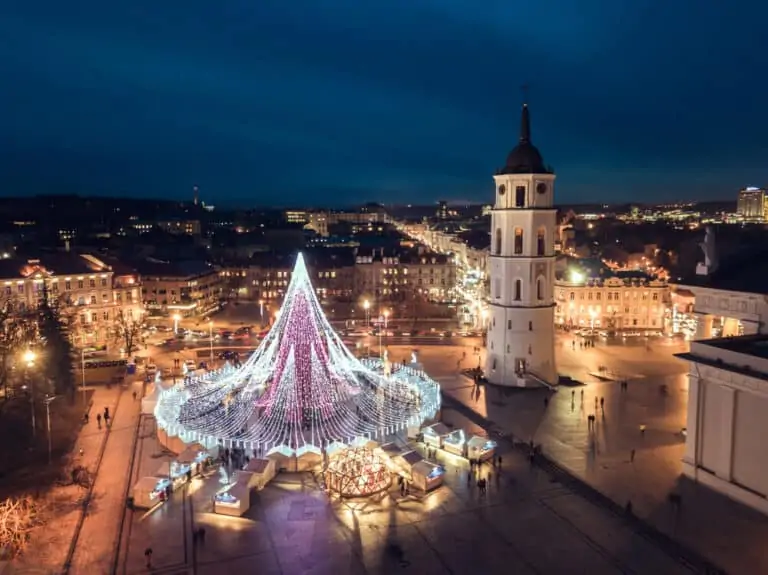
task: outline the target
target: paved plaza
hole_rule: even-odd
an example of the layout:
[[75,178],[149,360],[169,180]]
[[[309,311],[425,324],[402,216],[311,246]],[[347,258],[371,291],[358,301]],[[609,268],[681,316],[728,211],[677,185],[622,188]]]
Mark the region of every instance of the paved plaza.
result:
[[[445,453],[436,457],[447,468],[446,485],[429,494],[401,496],[396,490],[369,499],[341,500],[322,492],[311,474],[280,475],[273,484],[252,496],[252,507],[242,519],[212,514],[211,496],[220,488],[217,472],[204,479],[195,479],[189,487],[175,493],[171,502],[150,513],[137,512],[125,522],[117,573],[147,573],[144,550],[151,546],[153,572],[215,574],[230,572],[295,575],[406,573],[430,574],[665,573],[691,573],[638,535],[624,520],[593,505],[551,479],[516,452],[505,452],[501,471],[489,464],[468,482],[468,464]],[[151,418],[144,419],[137,456],[147,471],[158,465],[158,451]],[[446,409],[444,416],[449,423],[469,429],[473,426],[458,413]],[[192,529],[203,525],[207,531],[204,543],[192,545]],[[480,495],[474,481],[480,476],[489,477],[488,495]]]
[[[489,494],[481,497],[465,463],[445,453],[436,456],[447,468],[446,485],[429,494],[401,497],[397,491],[360,501],[329,498],[310,474],[278,476],[277,481],[253,496],[252,507],[243,519],[212,514],[212,496],[220,487],[217,474],[194,481],[164,505],[148,513],[125,509],[126,488],[144,475],[154,475],[161,463],[173,457],[157,441],[154,417],[138,416],[138,405],[124,392],[109,436],[87,428],[81,438],[89,458],[106,438],[105,458],[94,488],[95,497],[80,531],[70,573],[147,573],[145,550],[152,547],[152,572],[214,574],[229,571],[294,574],[421,573],[683,573],[692,572],[641,534],[638,524],[564,484],[503,443],[503,471],[488,466],[480,473],[491,476]],[[427,371],[441,382],[447,405],[441,416],[449,424],[469,430],[478,425],[536,443],[564,468],[622,505],[631,499],[635,514],[732,573],[768,573],[768,556],[761,548],[768,535],[767,519],[679,477],[687,396],[686,364],[671,356],[684,345],[674,340],[660,340],[648,347],[642,342],[574,350],[569,336],[558,335],[558,358],[561,372],[587,384],[560,388],[556,393],[477,387],[456,370],[477,366],[476,339],[434,346],[388,346],[393,361],[403,360],[416,347]],[[23,560],[21,573],[54,573],[56,546],[63,559],[67,546],[54,528],[35,535],[40,552]],[[682,512],[675,514],[665,498],[672,491],[682,494]],[[206,528],[206,542],[193,546],[192,531],[201,525]],[[118,402],[118,390],[94,398],[98,404]],[[605,376],[629,379],[627,391]],[[588,430],[586,417],[597,413],[595,431]]]
[[[445,395],[456,400],[487,420],[493,427],[522,440],[540,444],[544,452],[564,468],[623,507],[630,500],[635,514],[731,573],[768,573],[768,554],[764,550],[764,541],[768,540],[768,519],[680,476],[685,439],[681,431],[686,421],[688,363],[671,356],[684,350],[684,342],[660,338],[647,346],[644,339],[617,346],[599,343],[593,348],[572,348],[572,338],[559,334],[557,356],[560,373],[586,383],[582,386],[562,387],[554,394],[544,391],[506,390],[495,387],[477,387],[465,377],[452,375],[433,350],[423,349],[422,358],[428,371],[436,371]],[[624,392],[617,381],[606,381],[597,370],[604,364],[610,377],[629,379]],[[670,493],[680,493],[683,501],[680,514],[675,513],[667,498]],[[589,414],[597,415],[594,431],[590,432],[587,420]]]

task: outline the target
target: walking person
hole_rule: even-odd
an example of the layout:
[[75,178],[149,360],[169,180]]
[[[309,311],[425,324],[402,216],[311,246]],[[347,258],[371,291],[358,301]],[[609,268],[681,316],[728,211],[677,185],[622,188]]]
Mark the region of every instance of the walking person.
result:
[[133,396],[133,400],[136,401],[137,397],[137,392],[135,391],[133,391],[132,396]]
[[97,413],[97,421],[98,429],[101,429],[101,424],[102,416],[100,412],[98,415]]
[[604,397],[601,397],[600,400],[600,404],[601,410],[605,411],[604,410]]
[[633,463],[635,458],[635,453],[636,453],[635,449],[632,449],[630,453],[630,462]]
[[146,561],[146,565],[147,569],[151,569],[152,567],[151,562],[152,554],[153,552],[151,547],[147,547],[144,553]]

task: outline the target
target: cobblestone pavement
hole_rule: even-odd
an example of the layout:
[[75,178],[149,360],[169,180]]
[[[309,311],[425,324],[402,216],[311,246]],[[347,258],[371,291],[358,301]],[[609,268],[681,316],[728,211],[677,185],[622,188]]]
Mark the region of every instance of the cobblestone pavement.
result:
[[[652,346],[599,346],[587,350],[571,348],[566,339],[558,349],[558,360],[563,369],[592,373],[597,365],[606,365],[614,372],[630,378],[625,392],[617,381],[600,381],[595,377],[583,378],[591,382],[584,386],[559,388],[558,392],[506,390],[494,387],[475,388],[466,378],[454,376],[440,377],[444,392],[496,424],[498,428],[523,440],[541,444],[544,452],[560,465],[621,505],[631,500],[635,513],[663,532],[668,534],[732,573],[768,573],[768,554],[764,550],[764,541],[768,540],[768,519],[680,476],[685,439],[680,430],[686,425],[687,385],[687,364],[671,356],[681,347],[674,341]],[[666,497],[672,492],[681,493],[683,503],[681,513],[675,514]],[[587,420],[589,414],[598,415],[594,429],[590,431]],[[645,425],[645,433],[640,433],[640,425]]]

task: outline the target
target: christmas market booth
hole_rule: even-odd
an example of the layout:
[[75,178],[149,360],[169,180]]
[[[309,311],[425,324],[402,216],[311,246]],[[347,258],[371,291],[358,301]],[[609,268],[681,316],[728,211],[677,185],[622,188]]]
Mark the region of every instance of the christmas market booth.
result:
[[212,462],[213,456],[205,447],[198,443],[194,443],[190,445],[176,457],[176,462],[183,466],[189,466],[193,475],[198,475],[203,472],[206,467]]
[[443,448],[445,451],[455,455],[463,457],[466,455],[467,445],[466,435],[463,429],[457,429],[445,436],[443,440]]
[[467,457],[472,461],[485,461],[490,460],[494,457],[497,444],[496,442],[485,437],[479,436],[473,436],[467,443]]
[[250,508],[250,489],[247,484],[238,481],[225,490],[219,493],[214,496],[214,512],[218,514],[240,517]]
[[444,423],[438,422],[423,428],[422,433],[424,442],[428,447],[441,448],[443,447],[444,438],[452,432],[450,430]]
[[268,459],[251,459],[243,470],[253,474],[253,483],[252,487],[256,489],[262,489],[277,475],[277,468],[274,460]]
[[369,448],[359,447],[340,451],[329,458],[324,474],[325,484],[328,489],[343,497],[362,497],[372,495],[388,489],[391,484],[391,473],[384,459]]
[[394,464],[398,469],[400,473],[406,476],[412,475],[413,466],[424,460],[419,452],[415,451],[409,451],[395,456],[392,460]]
[[443,484],[444,469],[440,465],[434,464],[426,460],[422,460],[415,464],[411,468],[411,483],[415,488],[427,493]]
[[175,460],[167,461],[162,463],[156,472],[155,476],[169,479],[172,489],[176,489],[185,483],[188,478],[187,474],[192,471],[189,463],[181,463]]
[[132,492],[132,503],[134,508],[145,509],[150,509],[161,502],[165,501],[167,489],[172,485],[169,479],[161,477],[142,477],[134,486]]

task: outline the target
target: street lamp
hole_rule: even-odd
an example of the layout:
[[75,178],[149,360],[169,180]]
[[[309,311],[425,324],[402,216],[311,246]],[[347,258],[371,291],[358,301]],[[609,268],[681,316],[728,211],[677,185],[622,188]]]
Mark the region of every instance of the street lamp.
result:
[[174,321],[174,334],[178,334],[179,321],[181,320],[181,316],[177,313],[175,314],[174,314],[172,318]]
[[46,411],[47,428],[48,444],[48,463],[51,464],[52,454],[52,437],[51,432],[50,409],[50,405],[56,398],[56,396],[50,396],[46,395],[45,401]]
[[264,300],[260,299],[258,303],[259,303],[260,315],[260,322],[261,326],[263,326],[264,314]]
[[210,355],[211,369],[213,365],[213,320],[209,318],[209,335],[210,351]]
[[370,325],[370,301],[366,299],[366,300],[363,301],[363,307],[366,313],[366,328],[367,330]]
[[597,313],[594,309],[590,309],[589,311],[590,319],[590,331],[591,335],[594,332],[595,320]]
[[[384,333],[386,333],[387,327],[387,323],[389,315],[389,310],[383,310],[382,314],[384,319]],[[379,345],[380,357],[383,357],[382,338],[382,331],[383,330],[379,329]]]
[[30,396],[31,418],[31,422],[33,435],[33,439],[36,435],[36,417],[34,403],[34,379],[29,376],[28,370],[34,366],[34,362],[36,358],[36,353],[33,351],[28,349],[23,355],[23,360],[26,364],[27,370],[27,376],[30,386]]

